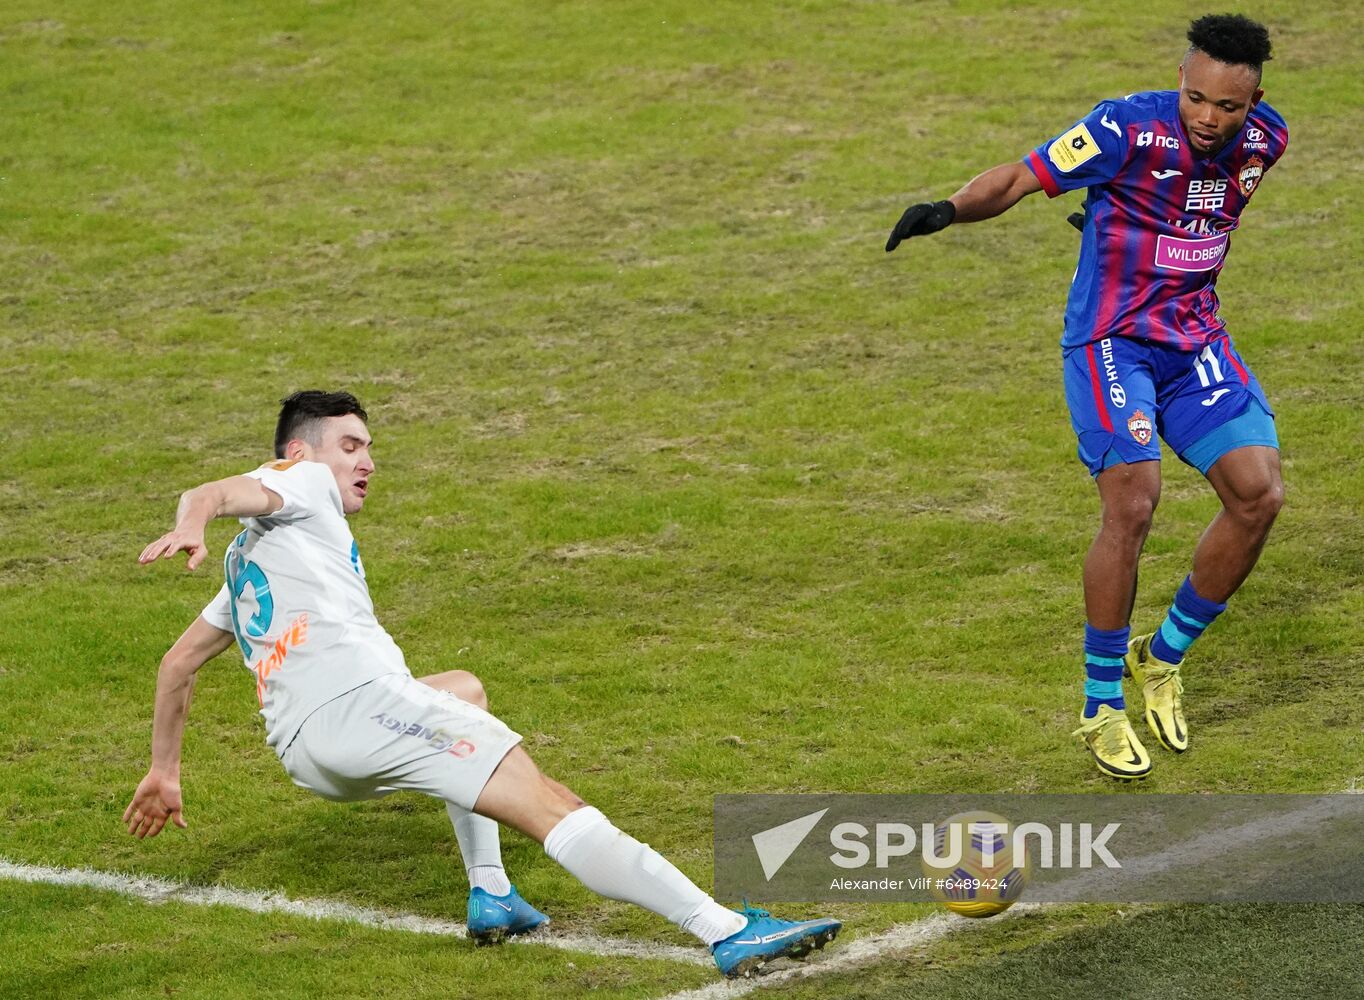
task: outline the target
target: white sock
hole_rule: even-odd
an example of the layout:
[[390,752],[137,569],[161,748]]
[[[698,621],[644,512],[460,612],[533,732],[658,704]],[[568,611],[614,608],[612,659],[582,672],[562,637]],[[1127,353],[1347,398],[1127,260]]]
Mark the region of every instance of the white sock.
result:
[[504,897],[512,890],[505,872],[501,866],[470,866],[467,872],[471,888],[480,888],[495,896]]
[[726,912],[657,852],[614,827],[596,808],[586,807],[569,814],[550,831],[543,844],[547,854],[590,889],[606,897],[639,905],[690,931],[708,944],[741,930],[746,921],[739,914],[731,914],[735,926],[717,937],[723,921],[714,911]]
[[471,888],[481,888],[494,895],[503,896],[510,892],[510,885],[504,870],[500,852],[500,837],[498,825],[494,820],[476,814],[448,802],[446,806],[469,878]]
[[747,925],[747,918],[740,914],[723,906],[708,898],[687,918],[682,922],[681,927],[696,936],[709,947],[739,932]]

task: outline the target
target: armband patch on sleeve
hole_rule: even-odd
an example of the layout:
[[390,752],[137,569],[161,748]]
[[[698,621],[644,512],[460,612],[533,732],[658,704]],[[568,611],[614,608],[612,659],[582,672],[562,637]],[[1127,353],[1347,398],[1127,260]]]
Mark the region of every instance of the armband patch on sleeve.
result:
[[1085,124],[1081,122],[1052,142],[1048,150],[1048,156],[1053,165],[1061,172],[1068,173],[1084,163],[1099,155],[1101,151]]

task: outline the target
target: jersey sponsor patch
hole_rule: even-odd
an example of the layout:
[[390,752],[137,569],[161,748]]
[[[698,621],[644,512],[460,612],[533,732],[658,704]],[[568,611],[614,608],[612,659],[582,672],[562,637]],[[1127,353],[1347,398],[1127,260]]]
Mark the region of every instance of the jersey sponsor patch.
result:
[[283,461],[277,461],[272,463],[268,463],[265,467],[275,471],[285,471],[298,463],[293,460],[285,460]]
[[396,717],[380,712],[369,719],[387,730],[401,736],[415,737],[426,743],[436,752],[444,752],[461,759],[467,758],[477,750],[476,745],[464,738],[454,738],[439,728],[433,729],[418,722],[409,723]]
[[1197,211],[1214,212],[1222,209],[1225,203],[1228,184],[1227,178],[1210,178],[1208,179],[1193,179],[1189,181],[1184,211],[1188,213]]
[[1159,134],[1152,130],[1146,130],[1139,134],[1136,141],[1136,146],[1140,148],[1155,145],[1156,147],[1177,150],[1181,148],[1178,138]]
[[1054,166],[1063,173],[1067,173],[1099,155],[1101,151],[1085,124],[1081,122],[1052,142],[1048,150],[1048,156]]
[[1155,263],[1157,267],[1187,272],[1197,272],[1213,270],[1222,260],[1227,248],[1228,236],[1223,234],[1201,239],[1181,239],[1162,234],[1158,237],[1156,250]]
[[308,623],[308,615],[304,611],[286,627],[279,639],[275,640],[268,656],[262,656],[250,669],[256,674],[258,701],[263,707],[267,678],[274,672],[284,667],[289,651],[307,643]]

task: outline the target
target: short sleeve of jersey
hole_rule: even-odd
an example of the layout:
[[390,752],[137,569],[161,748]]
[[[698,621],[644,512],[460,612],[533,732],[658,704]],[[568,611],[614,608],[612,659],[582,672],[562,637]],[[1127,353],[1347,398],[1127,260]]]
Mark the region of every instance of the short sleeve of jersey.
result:
[[1277,162],[1285,154],[1289,140],[1289,134],[1287,124],[1281,115],[1269,104],[1263,102],[1256,106],[1248,120],[1243,138],[1247,149],[1253,151],[1260,151],[1265,163],[1266,170]]
[[228,586],[224,584],[210,603],[201,613],[201,617],[210,625],[224,632],[233,632],[233,625]]
[[1065,192],[1104,183],[1114,178],[1126,160],[1128,145],[1125,123],[1116,107],[1117,102],[1107,101],[1099,104],[1087,115],[1069,129],[1039,146],[1024,158],[1024,162],[1038,179],[1048,196],[1054,198]]
[[321,463],[302,461],[295,462],[281,460],[264,465],[246,475],[259,481],[267,488],[279,495],[283,501],[281,509],[267,516],[272,520],[285,522],[300,520],[329,508],[341,512],[340,496],[330,469]]

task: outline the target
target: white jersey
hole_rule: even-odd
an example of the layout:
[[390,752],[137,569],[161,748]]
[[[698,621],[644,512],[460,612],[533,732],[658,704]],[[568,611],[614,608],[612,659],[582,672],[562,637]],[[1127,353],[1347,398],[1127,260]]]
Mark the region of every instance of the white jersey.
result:
[[254,675],[268,742],[281,755],[308,716],[323,704],[382,675],[410,674],[400,649],[375,617],[357,546],[346,521],[338,488],[330,468],[320,463],[277,461],[246,474],[283,498],[283,507],[268,516],[241,519],[245,529],[230,543],[225,558],[225,585],[201,615],[211,626],[234,633],[246,664]]

